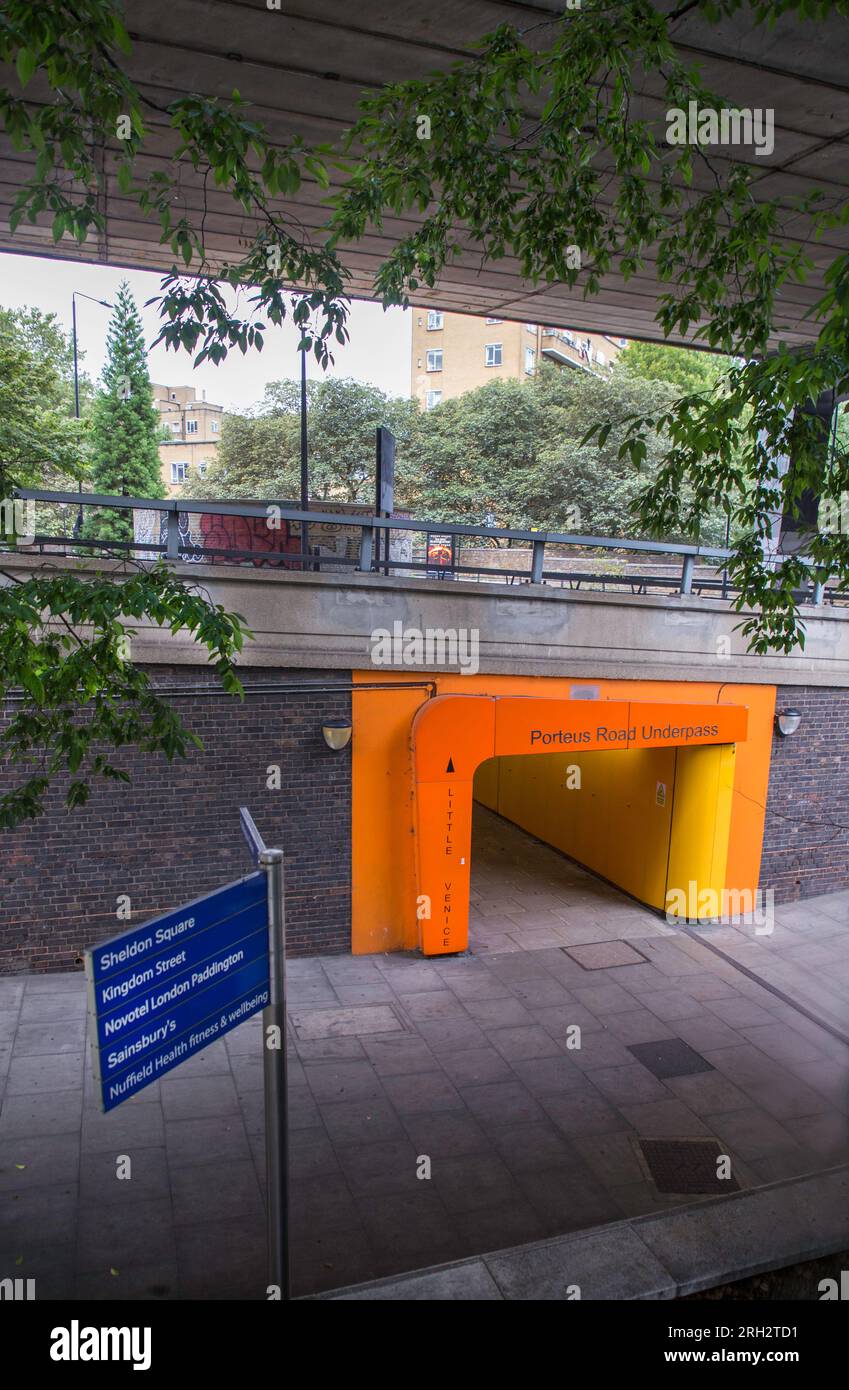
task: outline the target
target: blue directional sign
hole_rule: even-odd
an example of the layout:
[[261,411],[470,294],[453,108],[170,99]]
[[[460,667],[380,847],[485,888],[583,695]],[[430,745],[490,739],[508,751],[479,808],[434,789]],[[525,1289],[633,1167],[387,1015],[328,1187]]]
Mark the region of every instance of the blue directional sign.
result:
[[86,950],[85,959],[96,1080],[103,1110],[111,1110],[269,1004],[269,973],[266,874],[258,872]]

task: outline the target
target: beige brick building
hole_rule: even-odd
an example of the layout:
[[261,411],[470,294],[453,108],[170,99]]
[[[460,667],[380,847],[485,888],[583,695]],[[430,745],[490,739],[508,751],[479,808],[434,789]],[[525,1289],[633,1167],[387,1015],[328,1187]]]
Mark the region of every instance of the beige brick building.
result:
[[540,363],[547,360],[563,367],[595,372],[603,371],[626,345],[625,339],[505,320],[416,308],[413,312],[411,393],[424,409],[498,379],[523,380],[533,375]]
[[216,458],[220,436],[221,422],[224,412],[223,407],[206,401],[204,392],[198,401],[196,388],[190,386],[174,387],[152,384],[154,404],[167,435],[159,445],[163,481],[169,495],[175,495],[191,469],[195,469],[203,476],[206,466]]

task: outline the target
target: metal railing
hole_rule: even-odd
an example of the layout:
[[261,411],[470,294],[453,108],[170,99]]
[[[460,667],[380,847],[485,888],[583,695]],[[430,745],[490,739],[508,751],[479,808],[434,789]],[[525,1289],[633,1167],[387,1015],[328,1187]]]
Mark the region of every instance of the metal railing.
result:
[[[170,561],[235,561],[290,570],[336,571],[340,568],[399,577],[460,578],[495,583],[549,584],[567,588],[631,589],[632,593],[669,592],[726,598],[735,592],[724,565],[735,553],[726,547],[669,541],[630,540],[564,532],[503,528],[425,520],[299,509],[274,503],[252,504],[183,498],[154,499],[19,488],[15,495],[22,500],[80,510],[100,508],[125,512],[153,511],[165,517],[164,541],[116,540],[78,535],[35,533],[24,549],[29,552],[74,553],[97,552],[106,556],[164,557]],[[266,521],[271,537],[282,527],[342,528],[359,534],[354,555],[320,553],[317,547],[304,556],[295,545],[290,551],[206,546],[193,540],[186,549],[185,518],[199,515],[222,518],[235,517]],[[451,537],[452,562],[438,566],[428,557],[427,546],[411,547],[409,558],[388,557],[388,544],[380,544],[381,536],[400,535]],[[812,583],[797,597],[817,606],[847,597],[827,587],[825,577],[808,562]],[[525,557],[526,565],[481,564],[481,548],[493,557]],[[480,541],[476,555],[465,554],[472,563],[463,563],[463,542]],[[645,571],[627,566],[663,558],[668,562]],[[576,565],[572,568],[561,567],[568,556]],[[503,541],[512,549],[497,547]]]

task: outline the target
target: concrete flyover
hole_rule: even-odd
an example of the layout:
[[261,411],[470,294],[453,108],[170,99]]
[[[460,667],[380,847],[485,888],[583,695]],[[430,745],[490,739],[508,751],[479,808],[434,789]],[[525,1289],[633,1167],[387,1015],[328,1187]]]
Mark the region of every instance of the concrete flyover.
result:
[[[482,36],[507,23],[523,31],[563,12],[563,0],[435,0],[424,9],[417,0],[362,0],[353,15],[348,0],[289,0],[279,12],[234,0],[136,0],[126,18],[134,49],[123,63],[146,97],[160,107],[185,94],[189,69],[193,93],[227,99],[236,84],[252,118],[262,121],[276,146],[300,136],[310,143],[336,142],[355,117],[360,95],[386,83],[427,76],[471,55]],[[845,199],[849,182],[849,98],[844,61],[849,21],[836,16],[804,24],[784,14],[774,26],[753,28],[747,9],[715,26],[686,6],[673,27],[673,41],[683,61],[698,64],[705,82],[733,107],[775,109],[775,147],[769,155],[735,147],[733,157],[751,165],[753,199],[778,199],[785,215],[787,238],[807,242],[808,219],[792,204],[816,185],[836,204]],[[624,284],[617,266],[601,278],[600,293],[585,300],[580,286],[529,283],[514,257],[481,266],[480,247],[457,228],[458,252],[432,288],[421,285],[410,297],[414,304],[639,338],[656,336],[657,277],[651,252],[644,270]],[[69,236],[54,246],[46,217],[8,234],[8,214],[16,192],[32,176],[33,159],[4,140],[0,148],[0,249],[169,271],[174,257],[158,240],[158,222],[146,218],[120,188],[115,170],[118,141],[103,151],[108,186],[101,202],[104,230],[78,246]],[[818,328],[805,314],[822,293],[824,270],[846,245],[845,229],[837,227],[807,246],[815,267],[806,285],[786,284],[782,290],[780,335],[790,344],[812,341]],[[355,245],[340,247],[355,296],[372,296],[375,271],[398,240],[416,226],[416,212],[388,216]],[[239,259],[252,222],[225,192],[210,194],[205,244],[210,265]],[[296,195],[276,205],[316,241],[327,218],[326,192],[308,176]],[[658,75],[646,73],[632,96],[632,112],[662,132],[667,109]],[[148,169],[168,169],[175,141],[161,117],[154,115]],[[189,216],[203,207],[202,172],[184,168],[179,192]],[[36,79],[26,88],[29,99],[48,100],[50,90]],[[710,188],[712,172],[695,168],[694,187]],[[728,162],[720,150],[710,163],[721,174]],[[662,0],[657,8],[674,9],[673,0]],[[331,169],[331,192],[339,176]]]

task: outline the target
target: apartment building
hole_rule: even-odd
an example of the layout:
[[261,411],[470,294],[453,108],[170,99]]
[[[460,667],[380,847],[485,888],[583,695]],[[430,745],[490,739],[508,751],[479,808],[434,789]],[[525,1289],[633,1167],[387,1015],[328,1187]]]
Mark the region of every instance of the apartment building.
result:
[[193,468],[202,478],[209,463],[215,459],[220,438],[221,422],[224,412],[223,407],[206,401],[205,390],[198,401],[196,388],[190,386],[174,387],[152,384],[153,400],[166,434],[160,443],[159,454],[162,466],[162,480],[170,495],[175,494]]
[[411,393],[425,410],[496,379],[522,380],[533,375],[540,363],[547,360],[561,367],[594,372],[604,371],[626,345],[626,339],[547,326],[431,310],[413,310]]

